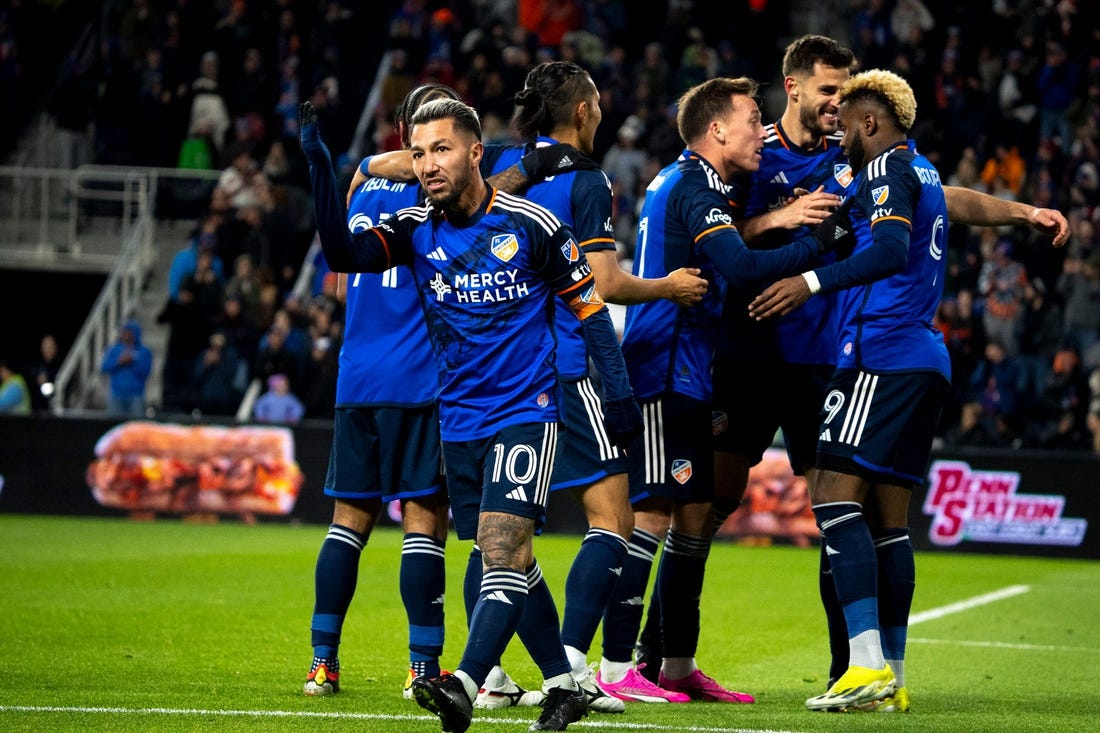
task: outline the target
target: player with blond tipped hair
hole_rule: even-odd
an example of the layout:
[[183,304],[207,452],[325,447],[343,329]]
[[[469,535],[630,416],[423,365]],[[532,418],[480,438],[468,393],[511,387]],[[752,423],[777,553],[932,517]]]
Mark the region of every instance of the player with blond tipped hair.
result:
[[[809,710],[877,709],[885,703],[907,711],[909,695],[899,686],[892,666],[902,665],[915,576],[912,548],[908,540],[908,506],[912,490],[923,483],[937,422],[950,389],[950,360],[943,340],[932,323],[946,276],[947,208],[939,173],[906,136],[915,119],[916,101],[907,81],[889,71],[871,70],[852,76],[838,96],[841,144],[856,174],[854,193],[834,218],[836,236],[853,237],[850,256],[770,285],[749,307],[756,319],[785,315],[819,293],[836,293],[840,330],[837,368],[825,396],[811,497],[849,635],[849,663],[846,672],[824,693],[805,701]],[[873,496],[881,526],[874,539],[862,507]],[[892,555],[876,556],[876,546],[886,542],[900,549]],[[880,579],[888,585],[880,595]]]

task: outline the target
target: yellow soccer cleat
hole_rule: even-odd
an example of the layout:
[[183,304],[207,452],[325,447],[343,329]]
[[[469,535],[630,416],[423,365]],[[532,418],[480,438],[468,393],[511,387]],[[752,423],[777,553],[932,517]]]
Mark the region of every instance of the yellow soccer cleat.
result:
[[892,713],[906,713],[910,712],[910,703],[908,693],[906,687],[898,687],[893,695],[873,702],[858,706],[858,709],[863,712]]
[[856,666],[851,666],[830,688],[826,693],[808,699],[805,704],[806,708],[812,711],[841,712],[876,702],[895,695],[897,689],[896,678],[888,664],[880,670]]

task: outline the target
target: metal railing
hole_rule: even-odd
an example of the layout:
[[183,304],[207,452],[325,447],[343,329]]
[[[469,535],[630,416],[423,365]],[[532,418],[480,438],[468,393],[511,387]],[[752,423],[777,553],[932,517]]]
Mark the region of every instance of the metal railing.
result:
[[135,168],[89,165],[73,170],[0,166],[0,234],[5,244],[0,250],[0,266],[32,269],[107,272],[107,280],[60,367],[50,405],[55,413],[86,407],[100,386],[100,361],[123,321],[134,313],[145,282],[155,266],[158,254],[155,244],[158,187],[170,179],[200,188],[214,185],[221,171],[196,171],[165,168]]

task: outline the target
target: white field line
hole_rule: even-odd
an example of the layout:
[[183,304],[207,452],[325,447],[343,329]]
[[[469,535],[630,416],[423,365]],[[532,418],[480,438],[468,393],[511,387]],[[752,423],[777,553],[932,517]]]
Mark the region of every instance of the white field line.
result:
[[919,613],[910,615],[909,622],[910,627],[923,622],[937,619],[984,605],[1026,593],[1031,591],[1030,585],[1014,585],[1005,588]]
[[[437,717],[426,715],[398,715],[340,712],[248,710],[216,710],[160,708],[90,707],[76,706],[22,706],[0,705],[0,712],[104,714],[115,715],[165,715],[276,718],[303,718],[345,720],[416,721],[436,721]],[[582,721],[570,725],[594,729],[654,731],[668,730],[687,731],[694,733],[793,733],[792,731],[765,729],[688,726],[678,724],[664,725],[648,723],[604,722]],[[503,724],[513,726],[522,721],[512,718],[489,718],[478,715],[474,720],[479,724]]]
[[909,637],[906,643],[913,644],[946,645],[955,646],[1006,649],[1029,651],[1070,652],[1087,652],[1095,655],[1100,653],[1100,649],[1094,648],[1048,645],[1042,645],[988,641],[963,641],[944,639],[916,638]]

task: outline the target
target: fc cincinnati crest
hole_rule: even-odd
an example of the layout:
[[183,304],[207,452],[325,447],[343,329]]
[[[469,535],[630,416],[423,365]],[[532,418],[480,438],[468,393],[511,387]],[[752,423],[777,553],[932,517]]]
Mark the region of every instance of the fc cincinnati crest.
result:
[[671,465],[671,473],[673,478],[681,485],[685,484],[692,477],[692,465],[690,460],[682,459],[675,459]]
[[872,189],[871,193],[875,205],[882,205],[888,200],[889,194],[889,185],[883,186]]
[[496,257],[505,262],[509,261],[518,252],[518,242],[514,234],[501,234],[493,237],[490,242],[492,252]]
[[834,178],[842,187],[847,188],[851,183],[853,179],[852,169],[849,164],[845,163],[834,165]]
[[561,244],[561,251],[570,263],[573,263],[577,261],[579,257],[579,249],[575,241],[571,238],[566,243]]

